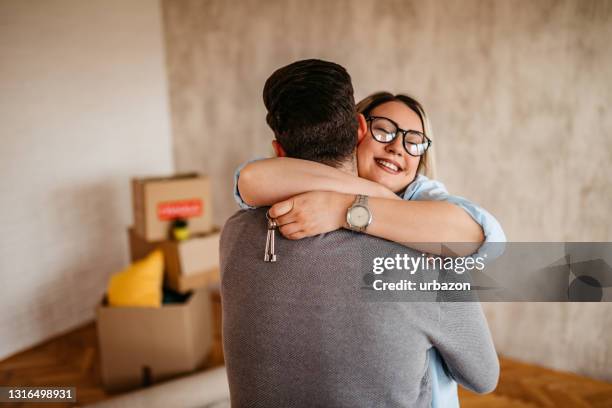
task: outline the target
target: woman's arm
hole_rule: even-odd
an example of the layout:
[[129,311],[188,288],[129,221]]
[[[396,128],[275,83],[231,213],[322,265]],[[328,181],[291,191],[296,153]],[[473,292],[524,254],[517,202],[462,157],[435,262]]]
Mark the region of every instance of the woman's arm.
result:
[[[464,256],[473,254],[484,240],[482,228],[464,210],[453,204],[443,201],[418,201],[396,200],[374,197],[369,197],[369,206],[373,220],[366,230],[368,234],[406,245],[415,249],[438,255],[453,255]],[[270,214],[280,224],[280,232],[289,239],[299,239],[335,230],[346,226],[346,212],[355,200],[355,195],[332,192],[315,191],[301,194],[276,204],[270,210]],[[453,242],[463,243],[453,246]],[[469,245],[464,243],[474,243]]]
[[320,163],[298,159],[282,157],[255,161],[248,164],[240,171],[237,183],[240,196],[245,203],[251,206],[266,206],[285,200],[298,194],[310,191],[332,191],[350,194],[363,194],[375,197],[385,197],[391,199],[399,199],[393,192],[379,184]]
[[[368,200],[373,219],[366,230],[368,234],[403,244],[415,249],[438,255],[468,256],[476,252],[484,240],[484,235],[481,226],[468,214],[461,208],[447,201],[394,201],[373,197]],[[434,244],[436,243],[444,244],[444,247]]]

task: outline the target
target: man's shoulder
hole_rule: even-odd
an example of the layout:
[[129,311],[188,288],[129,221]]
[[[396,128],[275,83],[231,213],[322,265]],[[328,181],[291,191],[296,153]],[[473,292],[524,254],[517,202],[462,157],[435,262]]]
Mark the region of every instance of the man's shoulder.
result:
[[269,207],[258,207],[260,208],[248,209],[243,209],[236,212],[226,221],[225,225],[232,225],[238,223],[245,223],[254,222],[263,218],[265,218],[265,215]]
[[266,226],[266,217],[267,207],[255,208],[257,209],[240,210],[236,212],[225,221],[221,233],[221,242],[238,233],[243,234],[247,234],[255,228],[264,230]]

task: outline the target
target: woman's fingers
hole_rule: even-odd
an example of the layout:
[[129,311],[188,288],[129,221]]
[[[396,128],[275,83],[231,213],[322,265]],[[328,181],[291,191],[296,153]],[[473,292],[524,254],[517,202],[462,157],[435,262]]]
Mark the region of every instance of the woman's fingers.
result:
[[288,223],[290,224],[281,225],[279,228],[280,233],[285,237],[290,239],[294,239],[290,237],[293,235],[301,232],[301,226],[296,223]]
[[293,208],[294,202],[293,198],[274,204],[269,210],[268,212],[271,218],[275,218],[276,219],[290,212]]
[[284,225],[296,222],[297,218],[293,211],[286,214],[277,218],[276,219],[277,225],[281,226]]

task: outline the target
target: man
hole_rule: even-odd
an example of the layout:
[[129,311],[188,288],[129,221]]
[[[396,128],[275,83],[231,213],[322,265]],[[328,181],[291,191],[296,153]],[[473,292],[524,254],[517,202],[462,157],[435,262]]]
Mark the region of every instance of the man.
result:
[[[360,289],[364,274],[371,270],[371,259],[389,254],[408,254],[417,258],[420,254],[400,245],[348,230],[342,230],[297,241],[286,240],[277,234],[275,241],[276,262],[263,262],[267,231],[266,208],[237,212],[228,220],[222,233],[220,251],[221,257],[224,347],[231,394],[232,406],[289,407],[367,407],[378,406],[431,407],[431,378],[428,368],[428,351],[435,346],[446,362],[454,378],[463,385],[478,392],[491,391],[497,383],[499,365],[479,303],[383,302]],[[305,60],[291,64],[276,71],[268,80],[264,88],[264,101],[268,111],[267,120],[276,137],[275,148],[277,154],[317,161],[355,174],[355,149],[357,140],[366,130],[358,125],[350,76],[340,65],[318,60]]]

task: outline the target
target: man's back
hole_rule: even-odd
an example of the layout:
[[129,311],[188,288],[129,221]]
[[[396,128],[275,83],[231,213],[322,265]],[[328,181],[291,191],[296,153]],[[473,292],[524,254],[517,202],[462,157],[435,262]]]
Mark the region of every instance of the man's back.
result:
[[[497,379],[496,357],[478,304],[451,306],[456,316],[446,313],[439,303],[367,301],[368,293],[362,289],[368,259],[390,253],[405,253],[419,255],[404,247],[365,235],[343,230],[298,241],[290,241],[276,236],[277,263],[263,262],[266,227],[265,209],[238,212],[226,222],[221,241],[221,252],[224,347],[233,406],[291,407],[316,406],[352,407],[371,406],[425,407],[432,403],[427,366],[427,350],[434,345],[439,349],[457,380],[477,390],[493,386]],[[466,334],[471,344],[461,344]],[[453,320],[466,318],[467,324]]]

